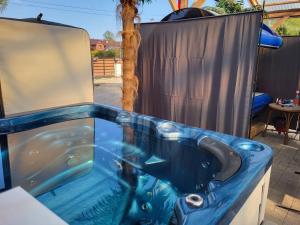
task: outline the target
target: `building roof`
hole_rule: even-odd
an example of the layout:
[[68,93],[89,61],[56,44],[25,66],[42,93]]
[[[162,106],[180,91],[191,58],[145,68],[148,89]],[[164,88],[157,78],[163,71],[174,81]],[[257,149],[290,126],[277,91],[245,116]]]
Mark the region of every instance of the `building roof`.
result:
[[106,40],[98,39],[90,39],[90,43],[91,45],[95,45],[99,43],[103,44],[105,47],[105,49],[114,48],[120,48],[121,46],[121,42],[117,41]]
[[[265,11],[268,13],[268,18],[272,18],[289,17],[295,17],[300,16],[300,0],[265,0]],[[263,5],[264,1],[264,0],[249,0],[250,4],[253,5]]]
[[109,43],[108,42],[107,40],[95,39],[90,39],[90,43],[91,45],[95,45],[100,42],[100,43],[105,44]]

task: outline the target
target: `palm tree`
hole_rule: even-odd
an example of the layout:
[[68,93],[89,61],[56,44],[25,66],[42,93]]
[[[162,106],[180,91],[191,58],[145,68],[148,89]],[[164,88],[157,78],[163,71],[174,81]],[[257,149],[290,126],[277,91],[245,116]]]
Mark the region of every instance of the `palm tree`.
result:
[[4,10],[6,7],[7,6],[8,0],[0,0],[0,12]]
[[134,102],[137,95],[138,85],[138,80],[135,74],[135,69],[137,58],[137,51],[139,46],[140,40],[140,34],[137,26],[134,25],[134,21],[138,18],[138,10],[137,8],[139,4],[143,4],[146,2],[151,2],[151,0],[120,0],[120,5],[123,30],[122,31],[122,37],[123,59],[123,83],[122,94],[123,92],[122,103],[123,109],[130,111],[133,111]]

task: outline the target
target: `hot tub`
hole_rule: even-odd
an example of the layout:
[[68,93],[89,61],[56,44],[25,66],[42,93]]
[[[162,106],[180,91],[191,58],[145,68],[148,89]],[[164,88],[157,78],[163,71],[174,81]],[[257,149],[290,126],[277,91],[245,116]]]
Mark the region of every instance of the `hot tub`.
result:
[[117,108],[101,105],[90,104],[57,108],[0,120],[1,143],[0,184],[2,191],[17,186],[22,187],[69,224],[83,225],[98,224],[185,224],[260,224],[263,218],[272,160],[272,151],[268,146],[252,141],[205,130],[194,128],[148,116],[125,112]]

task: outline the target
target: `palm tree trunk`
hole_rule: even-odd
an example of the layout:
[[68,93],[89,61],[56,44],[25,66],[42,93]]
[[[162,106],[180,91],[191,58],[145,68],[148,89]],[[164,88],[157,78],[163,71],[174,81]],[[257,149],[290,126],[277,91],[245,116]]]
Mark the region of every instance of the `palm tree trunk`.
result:
[[123,60],[123,86],[122,91],[123,95],[122,102],[123,109],[129,111],[133,111],[134,102],[137,95],[138,85],[138,80],[135,74],[135,69],[137,57],[137,51],[139,44],[140,38],[139,33],[136,29],[134,24],[134,20],[137,14],[137,7],[136,9],[137,0],[121,0],[122,10],[121,14],[123,27],[122,36]]

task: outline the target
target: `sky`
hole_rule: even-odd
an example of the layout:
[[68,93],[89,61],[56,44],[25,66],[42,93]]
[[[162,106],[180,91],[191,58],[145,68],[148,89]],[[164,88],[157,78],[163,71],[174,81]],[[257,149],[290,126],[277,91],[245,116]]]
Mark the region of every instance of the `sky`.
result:
[[[121,21],[117,18],[116,7],[118,4],[119,0],[8,0],[8,7],[2,12],[0,12],[0,17],[19,18],[29,18],[36,17],[39,13],[43,13],[43,17],[42,19],[66,24],[86,29],[89,33],[91,38],[103,38],[103,33],[106,31],[110,31],[116,34],[121,30]],[[152,0],[152,4],[146,4],[139,7],[140,16],[142,22],[159,21],[165,16],[171,12],[172,10],[168,0]],[[206,0],[205,5],[215,5],[214,0]],[[192,0],[189,0],[191,4]]]

